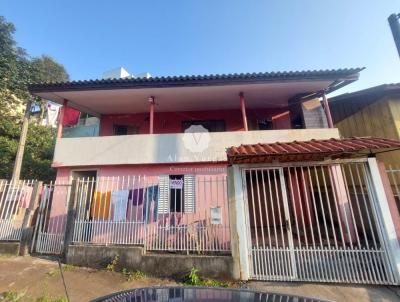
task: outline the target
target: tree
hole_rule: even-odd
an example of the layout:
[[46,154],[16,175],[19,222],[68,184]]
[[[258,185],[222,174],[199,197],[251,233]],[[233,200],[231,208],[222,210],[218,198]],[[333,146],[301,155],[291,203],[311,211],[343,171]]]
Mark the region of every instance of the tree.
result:
[[[22,116],[26,102],[30,99],[40,103],[42,108],[40,118],[44,115],[47,107],[46,102],[38,98],[33,98],[28,91],[28,84],[32,82],[41,82],[64,81],[70,79],[63,65],[57,63],[54,59],[47,55],[43,55],[36,58],[30,58],[25,50],[17,46],[17,44],[14,38],[15,28],[13,24],[7,21],[4,17],[0,16],[0,178],[10,178],[11,175],[20,133]],[[54,178],[54,172],[51,168],[51,163],[55,140],[55,130],[50,127],[40,125],[35,120],[31,120],[23,159],[22,172],[22,178],[33,178],[46,181]]]
[[[37,83],[40,82],[61,82],[69,80],[69,76],[64,66],[56,62],[51,56],[47,55],[42,55],[41,57],[33,58],[31,62],[33,82]],[[45,114],[47,109],[47,102],[38,98],[37,97],[36,102],[41,107],[40,113],[38,117],[39,121],[43,120]]]

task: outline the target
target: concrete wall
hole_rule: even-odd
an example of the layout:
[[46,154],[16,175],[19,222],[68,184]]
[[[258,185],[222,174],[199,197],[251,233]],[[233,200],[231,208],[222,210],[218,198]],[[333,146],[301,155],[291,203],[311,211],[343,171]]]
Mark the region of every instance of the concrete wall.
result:
[[[201,133],[202,137],[194,139],[193,134],[162,134],[95,137],[75,138],[65,138],[57,139],[53,163],[53,167],[78,166],[120,165],[133,164],[162,164],[183,163],[226,162],[226,148],[243,144],[269,143],[278,141],[283,142],[299,140],[338,138],[339,134],[337,129],[297,129],[295,130],[280,130],[248,131]],[[207,143],[205,149],[197,144]],[[193,153],[193,146],[197,151]]]
[[231,256],[213,256],[191,255],[161,254],[149,254],[143,255],[143,251],[142,247],[124,246],[79,245],[70,245],[66,257],[66,263],[74,265],[91,267],[104,268],[118,254],[120,258],[118,269],[126,268],[132,270],[140,270],[151,276],[181,278],[187,275],[193,266],[199,269],[199,275],[211,278],[234,279],[238,278],[233,274],[233,261]]
[[20,243],[18,242],[0,242],[0,255],[3,254],[8,254],[18,256],[20,251]]

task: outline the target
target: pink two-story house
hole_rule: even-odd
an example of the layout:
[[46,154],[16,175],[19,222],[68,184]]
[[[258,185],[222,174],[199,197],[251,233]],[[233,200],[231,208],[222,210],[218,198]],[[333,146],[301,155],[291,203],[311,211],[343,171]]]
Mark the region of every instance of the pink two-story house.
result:
[[[378,220],[366,230],[363,219],[366,213],[375,213],[365,201],[363,209],[357,208],[362,197],[376,203],[370,178],[378,173],[372,170],[374,162],[366,157],[373,154],[370,149],[396,147],[399,142],[355,141],[329,141],[340,138],[338,130],[334,129],[326,95],[357,80],[361,69],[330,70],[191,76],[109,79],[31,85],[30,90],[32,94],[61,104],[53,166],[57,171],[56,184],[70,184],[73,179],[78,180],[78,189],[73,192],[75,215],[72,244],[138,245],[149,251],[166,251],[233,254],[242,279],[342,281],[397,283],[388,262],[383,239],[372,246],[371,240],[379,226]],[[48,246],[62,246],[68,191],[65,186],[55,185],[48,198],[53,204],[47,207],[45,198],[42,208],[49,222],[44,218],[41,248]],[[382,277],[367,276],[362,280],[357,276],[368,273],[361,265],[359,254],[368,248],[371,264],[381,273]],[[65,128],[77,115],[71,108],[98,119],[98,123]],[[347,267],[352,260],[355,267],[345,279],[338,273],[327,274],[334,266]],[[231,182],[226,181],[228,164],[230,172]],[[279,144],[298,140],[305,143]],[[203,265],[204,270],[213,269],[212,265]],[[325,272],[312,274],[309,270]],[[338,240],[336,229],[341,232]]]

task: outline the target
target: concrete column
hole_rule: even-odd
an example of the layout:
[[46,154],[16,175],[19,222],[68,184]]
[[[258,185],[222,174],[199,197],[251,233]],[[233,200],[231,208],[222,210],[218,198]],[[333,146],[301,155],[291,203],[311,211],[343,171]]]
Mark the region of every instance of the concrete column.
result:
[[68,205],[67,217],[66,224],[64,239],[63,254],[64,257],[66,257],[68,251],[68,247],[71,243],[73,238],[74,229],[74,225],[76,216],[76,207],[78,190],[77,189],[77,180],[73,179],[71,184],[71,188],[69,196]]
[[248,219],[246,218],[248,214],[245,204],[245,197],[241,172],[239,166],[235,165],[228,168],[228,191],[229,213],[230,222],[231,244],[232,254],[234,265],[233,276],[238,279],[243,280],[248,280],[250,276],[249,250],[250,250],[248,239],[249,240],[247,223]]
[[26,143],[29,124],[30,113],[31,109],[32,102],[29,100],[27,103],[23,120],[19,143],[17,150],[17,152],[13,170],[12,179],[15,181],[19,180],[20,176],[23,158],[25,146]]
[[322,97],[323,99],[323,103],[326,116],[329,128],[334,128],[334,126],[330,110],[327,98],[325,92]]
[[153,134],[154,132],[154,116],[155,102],[154,97],[150,97],[149,99],[150,105],[150,119],[149,134]]
[[240,101],[240,106],[242,115],[243,125],[244,131],[248,131],[247,115],[246,114],[245,102],[244,93],[242,92],[239,93]]
[[41,190],[42,190],[43,182],[38,180],[34,185],[33,189],[28,208],[25,211],[25,212],[21,227],[22,227],[22,236],[20,244],[20,248],[19,255],[24,256],[29,252],[29,247],[32,243],[33,227],[31,227],[32,218],[36,208],[37,208]]
[[374,205],[378,215],[378,225],[381,229],[383,234],[383,242],[388,252],[389,256],[390,263],[395,276],[395,281],[398,285],[400,282],[400,245],[397,239],[396,228],[392,218],[388,201],[385,191],[384,184],[381,177],[378,164],[376,158],[368,158],[368,163],[369,169],[371,176],[371,184],[373,188],[375,195]]
[[57,133],[57,138],[61,138],[62,136],[63,125],[64,117],[64,113],[66,106],[67,108],[68,101],[66,100],[64,100],[63,105],[60,109],[58,122]]

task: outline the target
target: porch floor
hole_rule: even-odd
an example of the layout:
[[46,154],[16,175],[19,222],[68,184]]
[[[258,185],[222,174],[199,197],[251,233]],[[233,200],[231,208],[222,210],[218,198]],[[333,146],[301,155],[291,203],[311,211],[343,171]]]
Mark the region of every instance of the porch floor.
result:
[[[15,257],[0,255],[0,294],[9,291],[20,293],[26,292],[24,296],[20,301],[34,301],[41,296],[58,297],[65,296],[63,285],[58,269],[58,263],[53,260],[28,256],[24,257]],[[246,284],[232,283],[232,287],[244,287],[263,291],[287,293],[320,298],[336,301],[400,301],[400,287],[328,284],[273,282],[250,282]],[[71,301],[85,301],[114,292],[130,288],[140,287],[177,285],[177,281],[147,277],[139,280],[128,281],[119,273],[115,273],[99,270],[66,266],[64,275]]]

